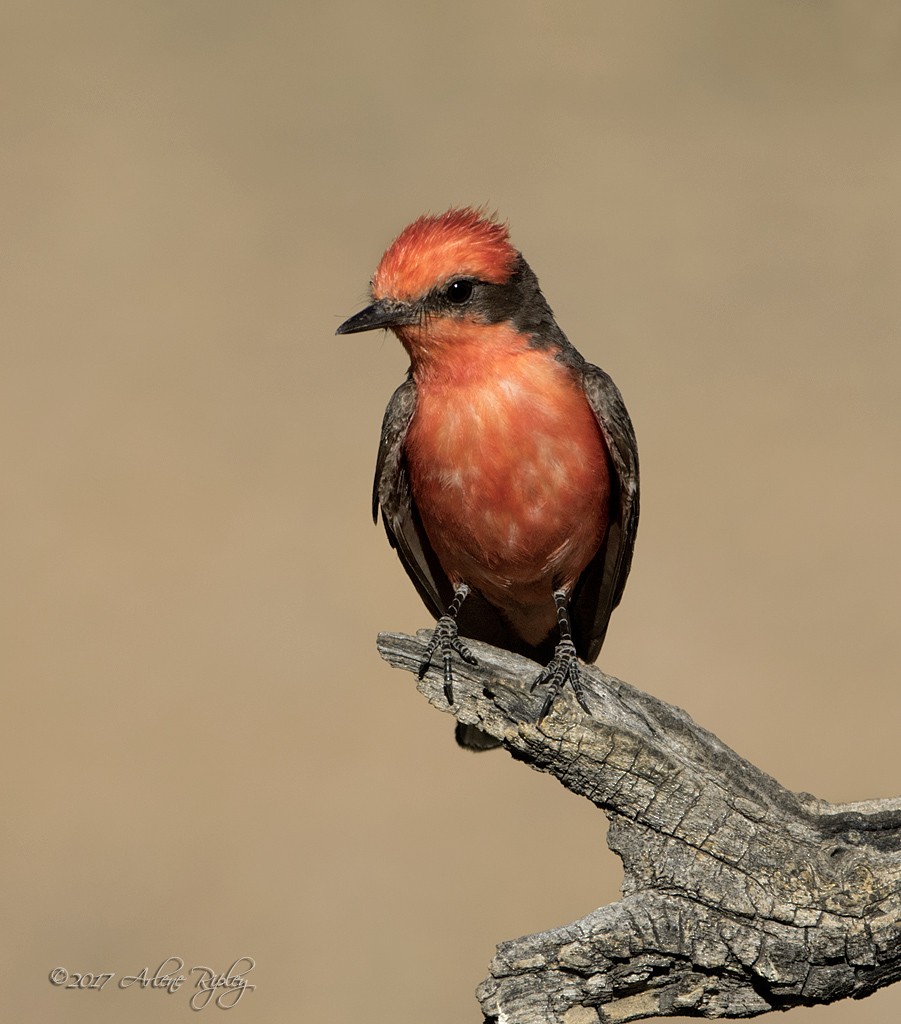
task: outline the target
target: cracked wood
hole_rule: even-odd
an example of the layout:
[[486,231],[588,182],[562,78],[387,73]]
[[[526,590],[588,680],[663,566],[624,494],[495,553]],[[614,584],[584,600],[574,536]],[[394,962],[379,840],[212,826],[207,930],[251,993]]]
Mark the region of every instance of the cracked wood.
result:
[[[454,709],[447,708],[440,672],[430,671],[418,687],[434,706],[497,737],[515,758],[556,777],[567,789],[591,799],[610,819],[608,843],[624,862],[623,899],[562,928],[501,943],[478,995],[485,1021],[511,1024],[606,1024],[677,1014],[746,1018],[772,1010],[865,996],[901,976],[901,799],[837,805],[791,791],[739,756],[683,712],[589,666],[580,667],[591,714],[584,713],[569,692],[561,696],[540,728],[535,724],[543,696],[528,691],[541,666],[510,653],[472,641],[479,665],[454,664]],[[430,630],[416,637],[381,633],[378,650],[389,663],[415,674]]]

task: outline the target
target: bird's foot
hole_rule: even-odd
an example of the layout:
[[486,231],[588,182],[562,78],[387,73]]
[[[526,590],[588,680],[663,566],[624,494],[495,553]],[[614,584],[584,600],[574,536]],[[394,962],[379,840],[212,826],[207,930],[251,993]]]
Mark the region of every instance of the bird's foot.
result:
[[418,670],[418,676],[420,680],[424,677],[435,653],[440,649],[443,659],[444,681],[444,693],[449,705],[453,705],[453,689],[452,656],[455,651],[462,660],[471,665],[478,665],[477,659],[460,637],[455,619],[449,615],[444,615],[439,618]]
[[557,644],[553,658],[531,685],[530,692],[534,692],[538,686],[547,684],[547,693],[537,720],[539,726],[549,713],[556,697],[568,681],[579,704],[585,712],[590,714],[581,681],[578,658],[574,644],[570,639],[563,639]]

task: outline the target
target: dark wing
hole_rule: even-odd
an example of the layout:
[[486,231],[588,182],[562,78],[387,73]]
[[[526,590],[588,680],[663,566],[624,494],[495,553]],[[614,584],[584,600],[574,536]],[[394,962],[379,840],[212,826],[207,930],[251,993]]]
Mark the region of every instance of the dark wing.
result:
[[585,661],[594,662],[602,647],[611,613],[620,601],[630,569],[639,513],[639,474],[637,444],[633,427],[619,391],[609,376],[596,366],[586,363],[582,369],[583,388],[599,424],[609,452],[612,473],[611,514],[607,535],[601,548],[576,583],[570,603],[571,620],[577,651]]
[[391,546],[396,549],[400,560],[426,606],[436,619],[444,613],[452,597],[452,587],[428,542],[413,500],[404,454],[404,441],[416,405],[416,384],[409,376],[395,391],[387,407],[383,421],[373,488],[372,513],[375,522],[381,507],[383,523]]

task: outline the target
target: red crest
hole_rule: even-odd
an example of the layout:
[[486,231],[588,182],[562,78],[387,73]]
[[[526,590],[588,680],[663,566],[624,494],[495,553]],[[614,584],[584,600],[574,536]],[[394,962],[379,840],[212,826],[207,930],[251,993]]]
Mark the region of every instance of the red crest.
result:
[[472,208],[455,208],[436,216],[422,216],[405,228],[391,244],[382,258],[372,280],[372,295],[376,299],[389,297],[408,301],[420,297],[445,280],[458,275],[463,275],[498,284],[508,281],[518,254],[510,242],[507,226]]

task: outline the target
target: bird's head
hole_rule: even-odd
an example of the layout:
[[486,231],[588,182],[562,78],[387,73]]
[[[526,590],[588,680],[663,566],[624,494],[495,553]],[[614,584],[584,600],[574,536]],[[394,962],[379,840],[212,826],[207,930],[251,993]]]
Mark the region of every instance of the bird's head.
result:
[[510,244],[507,226],[473,208],[452,209],[438,216],[422,216],[405,228],[384,253],[371,282],[372,303],[338,327],[338,335],[383,328],[394,331],[410,355],[414,370],[453,348],[458,349],[469,344],[482,346],[515,332],[510,324],[533,302],[551,316],[534,277],[519,252]]

